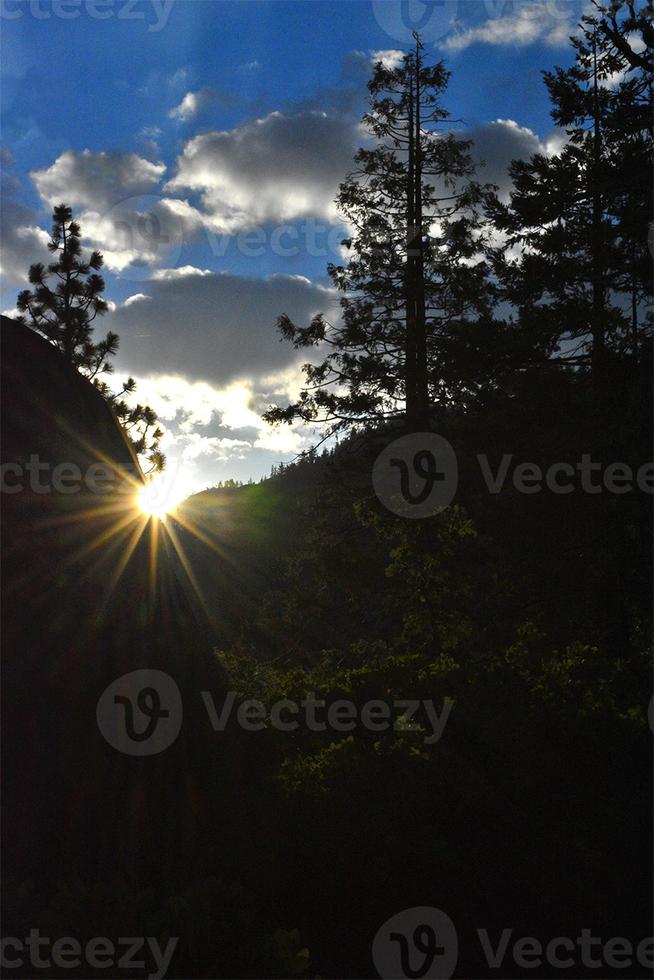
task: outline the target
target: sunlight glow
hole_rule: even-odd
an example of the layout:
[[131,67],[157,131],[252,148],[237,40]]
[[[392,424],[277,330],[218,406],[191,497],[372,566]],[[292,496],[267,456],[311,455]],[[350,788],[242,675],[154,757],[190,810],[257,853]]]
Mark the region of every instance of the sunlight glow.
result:
[[188,494],[187,488],[182,488],[176,480],[168,478],[166,474],[160,474],[149,481],[138,493],[138,505],[143,514],[163,520],[169,514],[173,513],[175,509]]

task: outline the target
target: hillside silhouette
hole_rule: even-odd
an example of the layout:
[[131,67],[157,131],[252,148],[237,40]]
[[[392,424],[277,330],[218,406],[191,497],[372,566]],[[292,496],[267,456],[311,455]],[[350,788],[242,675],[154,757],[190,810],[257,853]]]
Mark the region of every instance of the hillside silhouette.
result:
[[[218,675],[211,653],[211,628],[194,598],[175,550],[158,538],[156,525],[141,514],[135,500],[143,479],[136,457],[104,398],[41,337],[3,316],[0,335],[2,359],[2,461],[11,466],[5,477],[11,491],[3,493],[3,717],[5,754],[5,876],[14,882],[37,881],[45,891],[61,882],[64,867],[69,878],[98,876],[105,867],[124,875],[128,867],[148,869],[150,875],[157,873],[161,851],[171,834],[190,860],[199,840],[188,800],[198,785],[188,764],[202,738],[202,718],[192,715],[180,741],[160,766],[144,770],[141,760],[115,754],[99,733],[94,708],[104,688],[122,674],[144,668],[166,670],[184,693],[215,687]],[[85,473],[98,464],[115,474],[107,493],[93,493],[83,484],[75,493],[52,486],[52,471],[61,463]],[[33,487],[26,473],[30,457],[43,467]],[[9,919],[15,914],[13,894],[4,904]],[[174,828],[166,814],[175,812]]]
[[[647,496],[524,494],[509,486],[493,496],[481,476],[476,454],[485,451],[495,472],[508,429],[515,458],[547,467],[557,460],[576,460],[592,444],[597,458],[643,459],[651,434],[644,407],[652,395],[644,372],[640,384],[615,390],[623,411],[599,422],[582,380],[531,379],[522,400],[495,405],[493,416],[442,414],[437,428],[458,450],[459,487],[454,505],[427,522],[410,522],[390,516],[373,493],[370,476],[375,457],[398,431],[372,431],[327,453],[297,461],[259,485],[206,491],[189,498],[179,511],[187,546],[206,602],[219,622],[220,657],[234,690],[272,704],[281,697],[299,701],[310,691],[329,705],[340,699],[451,698],[455,704],[443,740],[428,748],[417,735],[274,733],[262,735],[249,777],[260,784],[267,828],[279,849],[272,866],[287,868],[284,886],[271,893],[327,975],[365,975],[368,938],[374,926],[430,889],[437,907],[453,908],[457,922],[482,922],[499,932],[507,920],[525,933],[568,935],[580,915],[601,932],[619,920],[627,933],[646,930],[650,887],[649,780],[643,778],[650,749],[642,695],[648,684],[649,605],[651,510]],[[471,975],[486,975],[470,943],[460,956]],[[317,866],[319,888],[305,869]],[[515,877],[515,861],[526,873]]]
[[[106,537],[116,514],[96,514],[97,499],[16,493],[4,499],[5,687],[7,818],[11,844],[5,921],[11,936],[50,922],[75,935],[103,935],[127,908],[149,934],[179,937],[172,977],[283,976],[306,973],[305,947],[321,975],[367,976],[371,938],[381,922],[429,890],[465,932],[479,922],[500,932],[508,920],[523,934],[572,935],[581,916],[600,932],[645,935],[651,877],[647,766],[651,741],[641,694],[648,684],[651,507],[647,495],[570,494],[489,493],[476,457],[485,452],[495,472],[509,431],[516,461],[577,460],[590,444],[597,458],[638,462],[648,452],[650,379],[615,381],[611,413],[599,419],[583,377],[530,377],[518,402],[512,396],[476,413],[443,412],[435,422],[459,457],[459,487],[452,505],[424,522],[391,515],[372,491],[371,472],[377,455],[398,436],[398,427],[371,429],[322,454],[311,454],[259,484],[206,491],[189,498],[168,521],[180,547],[160,550],[155,585],[151,573],[153,523],[149,522],[126,562],[127,529]],[[40,339],[3,320],[3,449],[10,460],[24,460],[35,447],[50,461],[135,463],[103,400]],[[313,696],[323,702],[420,699],[454,703],[443,738],[426,745],[427,720],[414,732],[241,730],[235,721],[214,733],[196,695],[211,690],[219,709],[226,691],[267,704]],[[94,715],[98,696],[117,675],[154,666],[174,677],[184,697],[184,727],[175,745],[151,761],[122,757],[102,740]],[[481,977],[488,968],[471,943],[460,951],[461,968]]]

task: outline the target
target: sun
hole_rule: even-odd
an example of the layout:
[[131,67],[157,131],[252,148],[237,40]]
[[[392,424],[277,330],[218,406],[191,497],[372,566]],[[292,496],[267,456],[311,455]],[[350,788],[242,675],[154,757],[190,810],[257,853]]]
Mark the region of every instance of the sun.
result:
[[153,478],[138,493],[138,505],[142,513],[152,518],[163,520],[174,512],[179,503],[184,499],[187,494],[180,491],[174,480],[166,479],[164,475]]
[[149,483],[138,492],[138,505],[142,513],[150,517],[162,520],[166,517],[170,509],[165,499],[157,488],[154,483]]

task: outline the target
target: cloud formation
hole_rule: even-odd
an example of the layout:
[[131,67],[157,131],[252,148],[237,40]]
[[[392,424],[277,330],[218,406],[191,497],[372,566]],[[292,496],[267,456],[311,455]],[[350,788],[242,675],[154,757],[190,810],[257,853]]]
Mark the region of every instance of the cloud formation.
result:
[[[172,374],[136,376],[137,388],[132,400],[146,402],[157,412],[160,424],[164,431],[161,447],[170,462],[163,476],[164,482],[178,500],[212,482],[206,476],[211,473],[215,482],[219,477],[248,476],[254,459],[259,466],[266,466],[277,457],[298,452],[311,444],[311,433],[302,426],[296,425],[273,429],[263,421],[261,415],[274,396],[286,400],[297,392],[300,379],[298,368],[287,370],[274,377],[263,379],[256,385],[251,381],[233,382],[222,387]],[[116,382],[125,380],[118,374]]]
[[100,152],[66,150],[49,167],[31,172],[31,176],[42,200],[52,207],[64,201],[74,208],[89,209],[100,211],[110,208],[126,198],[150,193],[159,183],[166,170],[165,164],[152,162],[134,153]]
[[[293,113],[276,112],[226,131],[204,133],[188,140],[178,161],[176,174],[162,187],[166,166],[133,153],[110,153],[67,150],[48,167],[31,172],[38,191],[47,206],[65,200],[72,205],[82,227],[84,245],[102,249],[107,268],[134,282],[206,274],[211,270],[185,265],[176,269],[184,248],[204,234],[215,256],[224,255],[228,242],[217,239],[273,225],[280,229],[289,223],[309,218],[332,226],[340,223],[334,202],[338,185],[351,167],[354,148],[361,142],[362,134],[351,114],[306,109]],[[501,193],[508,193],[508,167],[511,160],[561,148],[561,134],[555,134],[545,147],[533,131],[511,120],[499,120],[479,126],[466,134],[475,140],[474,157],[485,162],[478,177],[499,185]],[[12,221],[8,264],[27,266],[48,238],[26,213]],[[400,54],[395,51],[378,51],[365,56],[393,59]]]
[[241,74],[249,74],[257,71],[261,68],[261,64],[257,59],[253,59],[242,64],[238,67],[237,71]]
[[302,324],[318,311],[333,315],[338,312],[338,298],[333,290],[317,285],[302,277],[278,275],[263,279],[248,279],[230,274],[198,274],[194,271],[187,274],[147,281],[145,293],[137,293],[104,320],[122,338],[117,365],[136,375],[159,374],[174,370],[189,379],[222,386],[244,379],[257,379],[285,369],[307,355],[299,355],[289,344],[281,342],[275,326],[277,316],[284,312]]
[[[541,42],[553,47],[565,46],[568,42],[569,37],[574,31],[576,19],[580,11],[580,5],[572,0],[560,4],[553,2],[539,2],[539,0],[527,0],[527,2],[515,2],[508,11],[497,17],[491,16],[480,25],[456,31],[448,35],[441,43],[442,47],[450,51],[461,51],[475,44],[486,44],[494,46],[511,46],[521,47]],[[507,4],[501,3],[499,9],[504,10]],[[489,13],[489,4],[485,8]],[[495,10],[491,7],[491,14]]]
[[388,69],[392,70],[401,66],[405,55],[404,50],[392,49],[385,49],[371,52],[370,57],[370,61],[373,65],[380,62]]
[[135,153],[99,152],[66,150],[49,167],[32,171],[31,175],[39,195],[49,208],[63,202],[71,206],[81,226],[84,245],[102,249],[107,269],[120,271],[136,263],[140,268],[132,278],[146,278],[145,269],[173,256],[173,263],[187,236],[201,226],[201,219],[185,201],[175,201],[160,194],[160,182],[166,170],[164,163],[155,163]]
[[129,278],[136,281],[148,278],[152,267],[163,264],[173,266],[178,259],[185,243],[202,230],[204,219],[187,200],[171,198],[162,193],[160,184],[166,170],[165,164],[153,162],[135,153],[116,153],[66,150],[49,167],[32,171],[31,176],[44,203],[51,207],[64,201],[72,207],[82,229],[84,245],[102,250],[107,269],[120,272],[130,267]]
[[473,141],[471,153],[478,166],[477,178],[481,181],[498,185],[500,197],[505,197],[510,189],[509,166],[514,159],[528,160],[534,153],[545,152],[545,148],[536,134],[530,128],[521,126],[512,119],[498,119],[492,122],[476,126],[464,135]]
[[195,92],[191,91],[187,92],[179,104],[169,112],[169,117],[180,122],[187,122],[193,118],[216,98],[216,92],[211,88],[206,86]]
[[47,249],[48,233],[38,226],[36,212],[19,203],[18,196],[21,190],[20,182],[10,171],[14,161],[11,156],[4,148],[0,153],[0,212],[2,216],[2,230],[0,256],[1,261],[0,268],[4,287],[23,286],[27,283],[29,266],[39,261],[46,263],[50,257]]
[[269,223],[283,223],[310,216],[332,222],[336,220],[334,200],[339,185],[352,165],[353,151],[358,143],[356,127],[352,120],[341,115],[306,110],[290,115],[277,111],[228,131],[214,131],[196,136],[188,142],[177,162],[177,173],[166,185],[166,191],[177,193],[192,191],[200,193],[206,222],[214,231],[231,233]]

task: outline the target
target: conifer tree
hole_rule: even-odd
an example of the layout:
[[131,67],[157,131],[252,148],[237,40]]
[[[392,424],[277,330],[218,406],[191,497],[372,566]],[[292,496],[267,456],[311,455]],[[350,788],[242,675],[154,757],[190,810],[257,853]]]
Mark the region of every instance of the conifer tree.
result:
[[497,228],[507,235],[507,244],[522,253],[509,259],[504,249],[496,251],[495,268],[525,328],[543,356],[590,369],[597,390],[607,390],[611,358],[627,352],[637,356],[639,343],[652,329],[645,301],[652,288],[647,247],[647,223],[651,220],[650,163],[652,148],[651,75],[637,51],[643,43],[634,42],[635,5],[617,0],[608,7],[597,4],[595,14],[582,18],[580,34],[571,39],[577,55],[573,67],[544,73],[555,123],[566,131],[566,143],[559,152],[550,156],[540,153],[512,164],[513,189],[509,205],[495,201],[490,211]]
[[109,359],[116,354],[119,344],[119,336],[110,331],[103,340],[95,341],[93,336],[95,319],[105,314],[109,307],[102,295],[106,285],[100,271],[103,265],[103,255],[98,251],[93,251],[87,260],[82,255],[81,230],[68,205],[60,204],[54,208],[52,218],[52,235],[47,247],[56,259],[47,266],[37,262],[29,268],[29,281],[32,288],[21,291],[17,299],[20,321],[45,337],[65,358],[97,387],[110,404],[138,455],[146,459],[152,472],[160,471],[165,464],[165,457],[158,447],[163,434],[157,423],[156,413],[149,407],[142,405],[130,406],[124,398],[134,392],[137,382],[129,377],[119,392],[113,392],[102,376],[113,372],[113,365]]
[[377,62],[369,86],[369,109],[362,121],[372,140],[355,155],[356,169],[341,186],[337,202],[352,235],[342,243],[351,256],[345,265],[330,265],[328,272],[341,293],[341,323],[332,327],[320,314],[306,327],[298,327],[284,314],[278,319],[279,332],[297,348],[318,347],[327,353],[320,364],[305,365],[306,386],[297,402],[285,408],[274,407],[263,416],[270,422],[291,422],[295,419],[326,423],[330,433],[404,414],[408,428],[415,431],[428,425],[434,404],[455,396],[446,361],[451,337],[466,326],[492,317],[493,295],[488,280],[478,211],[486,191],[474,182],[469,142],[454,135],[450,115],[440,102],[450,76],[443,63],[427,64],[419,37],[415,35],[416,45],[396,67]]

